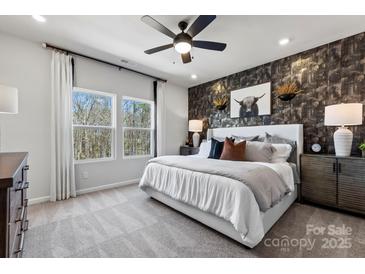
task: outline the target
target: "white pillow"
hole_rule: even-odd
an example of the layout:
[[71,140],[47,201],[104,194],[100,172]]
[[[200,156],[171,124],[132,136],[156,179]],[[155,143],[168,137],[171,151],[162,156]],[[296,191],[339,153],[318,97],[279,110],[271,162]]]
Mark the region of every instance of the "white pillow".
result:
[[203,140],[200,145],[198,156],[206,158],[208,158],[211,148],[211,140],[208,141],[204,140]]
[[292,150],[292,146],[289,144],[272,144],[272,145],[274,148],[274,152],[272,155],[271,163],[278,163],[287,162],[287,161],[290,156]]

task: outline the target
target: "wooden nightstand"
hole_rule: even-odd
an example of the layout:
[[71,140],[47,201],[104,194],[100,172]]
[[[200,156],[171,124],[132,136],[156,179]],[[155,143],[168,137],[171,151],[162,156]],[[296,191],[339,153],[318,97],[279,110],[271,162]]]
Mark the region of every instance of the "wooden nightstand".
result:
[[333,155],[307,154],[301,155],[301,189],[302,201],[306,201],[335,208],[362,214],[365,214],[365,159],[358,157],[337,157]]
[[191,155],[198,154],[199,152],[199,147],[182,146],[180,146],[180,155]]

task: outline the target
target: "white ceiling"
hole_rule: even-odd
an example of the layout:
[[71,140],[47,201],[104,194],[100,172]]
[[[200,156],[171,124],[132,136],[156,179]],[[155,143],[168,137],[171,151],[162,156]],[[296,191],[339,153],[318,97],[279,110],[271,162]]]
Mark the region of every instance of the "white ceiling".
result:
[[[201,40],[208,40],[228,43],[225,52],[219,52],[197,49],[192,49],[193,62],[183,65],[180,58],[173,48],[153,55],[145,55],[144,50],[161,45],[171,43],[171,39],[148,26],[139,20],[141,16],[46,16],[48,22],[44,23],[37,22],[30,16],[0,16],[0,31],[8,33],[37,42],[45,42],[76,51],[151,74],[168,80],[184,87],[190,87],[281,58],[358,33],[365,31],[365,16],[220,16],[195,38]],[[180,32],[177,26],[179,21],[186,20],[189,24],[193,22],[197,16],[154,16],[154,18],[176,33]],[[287,46],[278,46],[278,40],[284,37],[288,37],[292,40]],[[195,74],[199,77],[195,80],[190,78],[190,74]],[[128,65],[122,63],[121,58],[129,61]]]

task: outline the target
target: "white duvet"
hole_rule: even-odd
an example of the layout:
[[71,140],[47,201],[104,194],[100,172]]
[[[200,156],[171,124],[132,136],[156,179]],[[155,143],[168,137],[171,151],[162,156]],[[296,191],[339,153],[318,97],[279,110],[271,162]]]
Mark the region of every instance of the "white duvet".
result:
[[[166,195],[172,198],[198,208],[204,211],[224,219],[232,224],[235,229],[241,236],[243,241],[249,245],[253,246],[260,242],[264,235],[264,228],[260,210],[258,205],[252,192],[246,185],[239,181],[225,177],[214,175],[173,167],[163,165],[156,163],[149,163],[145,170],[139,185],[142,189],[149,187]],[[287,163],[263,163],[255,162],[273,169],[279,175],[292,192],[294,189],[294,178],[291,166]]]

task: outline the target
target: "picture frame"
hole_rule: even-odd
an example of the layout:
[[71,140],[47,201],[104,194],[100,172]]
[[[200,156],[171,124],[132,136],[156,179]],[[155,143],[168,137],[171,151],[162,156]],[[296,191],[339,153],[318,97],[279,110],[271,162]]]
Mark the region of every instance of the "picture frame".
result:
[[236,90],[231,92],[230,103],[230,114],[231,118],[243,118],[259,116],[266,115],[271,115],[271,82],[261,84],[257,85]]

